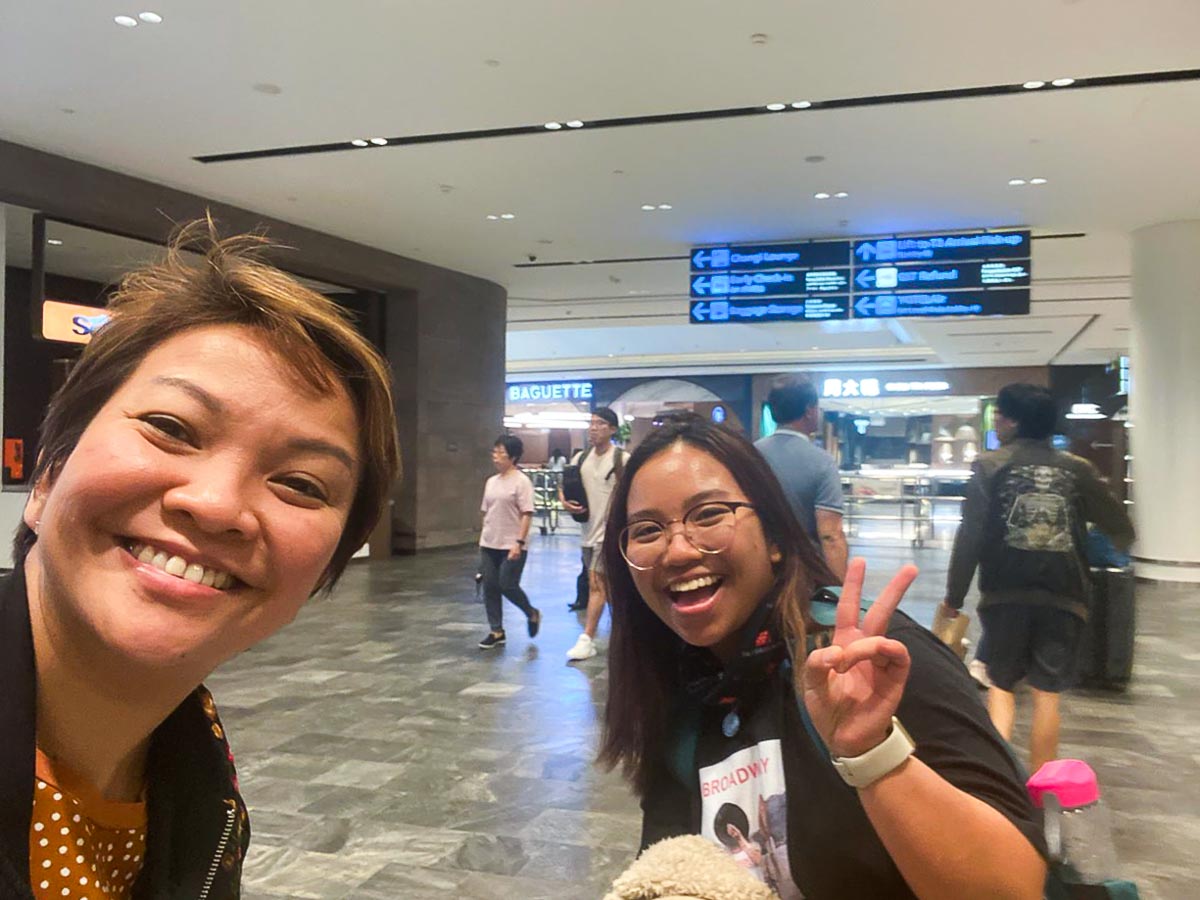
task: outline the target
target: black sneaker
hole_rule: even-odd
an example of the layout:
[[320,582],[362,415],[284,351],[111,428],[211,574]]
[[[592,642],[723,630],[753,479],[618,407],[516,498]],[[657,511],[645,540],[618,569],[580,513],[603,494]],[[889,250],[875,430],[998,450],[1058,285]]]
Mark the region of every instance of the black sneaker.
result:
[[487,636],[478,643],[478,647],[482,649],[491,649],[507,642],[504,632],[502,631],[498,634],[489,632]]
[[528,633],[530,638],[535,638],[539,630],[541,621],[541,615],[540,610],[534,608],[532,615],[528,618],[527,623]]

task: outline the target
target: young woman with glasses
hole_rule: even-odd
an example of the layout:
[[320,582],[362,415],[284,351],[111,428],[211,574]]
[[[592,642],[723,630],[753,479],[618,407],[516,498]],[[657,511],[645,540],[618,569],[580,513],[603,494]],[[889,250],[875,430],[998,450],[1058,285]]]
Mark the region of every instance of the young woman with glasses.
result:
[[699,834],[721,844],[784,898],[907,897],[1041,897],[1045,872],[1041,829],[1023,787],[1022,774],[993,728],[963,666],[941,643],[895,608],[917,572],[906,565],[860,618],[864,563],[852,562],[831,627],[821,626],[814,594],[834,580],[795,520],[773,473],[750,443],[696,415],[672,416],[636,449],[613,496],[604,548],[613,615],[609,692],[600,760],[621,768],[643,800],[643,847],[670,835]]

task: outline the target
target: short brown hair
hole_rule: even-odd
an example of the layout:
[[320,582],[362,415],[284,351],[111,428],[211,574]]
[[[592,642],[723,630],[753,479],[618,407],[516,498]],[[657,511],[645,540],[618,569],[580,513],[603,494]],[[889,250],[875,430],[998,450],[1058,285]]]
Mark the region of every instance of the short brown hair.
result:
[[[350,397],[359,422],[362,469],[342,537],[315,590],[330,589],[358,548],[366,541],[382,512],[401,469],[388,363],[355,328],[346,312],[337,304],[263,261],[262,254],[273,246],[263,235],[251,234],[220,238],[211,217],[184,225],[173,236],[163,261],[128,273],[107,303],[112,318],[96,332],[61,389],[53,396],[41,428],[39,455],[31,477],[34,485],[57,476],[95,416],[156,346],[191,328],[227,325],[252,327],[306,385],[319,392],[343,385]],[[38,537],[22,522],[14,539],[14,564],[20,566]],[[200,265],[191,264],[186,252],[201,254]]]

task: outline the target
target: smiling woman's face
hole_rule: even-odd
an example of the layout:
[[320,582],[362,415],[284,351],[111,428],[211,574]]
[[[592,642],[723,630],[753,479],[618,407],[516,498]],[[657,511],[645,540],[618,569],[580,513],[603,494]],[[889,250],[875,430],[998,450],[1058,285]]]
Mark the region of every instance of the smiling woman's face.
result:
[[[730,654],[737,633],[770,590],[775,580],[774,566],[781,558],[778,550],[769,544],[752,509],[737,510],[737,525],[729,548],[717,554],[701,553],[685,539],[681,525],[671,525],[671,538],[656,566],[643,572],[630,567],[630,574],[643,599],[651,609],[670,629],[691,645],[713,648],[719,657]],[[700,501],[717,500],[747,502],[747,498],[728,469],[708,453],[684,442],[677,442],[649,459],[637,472],[630,485],[627,521],[648,517],[662,523],[680,519]]]
[[40,577],[29,586],[31,602],[51,633],[79,650],[146,666],[188,665],[208,670],[271,634],[292,619],[307,599],[336,549],[352,504],[359,479],[358,421],[344,388],[319,395],[302,382],[253,329],[238,326],[215,326],[188,330],[155,347],[94,417],[53,482],[36,488],[24,518],[39,535],[28,561]]

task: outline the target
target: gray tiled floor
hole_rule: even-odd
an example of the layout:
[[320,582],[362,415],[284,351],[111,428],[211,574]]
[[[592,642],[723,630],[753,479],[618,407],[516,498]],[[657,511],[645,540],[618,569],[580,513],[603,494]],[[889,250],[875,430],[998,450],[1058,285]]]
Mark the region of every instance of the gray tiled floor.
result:
[[[563,657],[579,631],[578,619],[564,609],[572,594],[578,558],[576,539],[561,533],[534,540],[523,583],[546,615],[537,641],[526,638],[521,615],[508,605],[508,647],[487,654],[474,648],[486,625],[473,589],[474,552],[468,548],[351,567],[332,599],[314,602],[281,634],[231,663],[209,681],[230,733],[252,819],[253,844],[244,870],[247,900],[282,898],[422,900],[429,898],[596,898],[633,857],[640,826],[637,806],[619,778],[591,766],[607,678],[603,656],[573,667]],[[1200,592],[1142,586],[1136,680],[1126,695],[1079,693],[1066,698],[1063,754],[1084,757],[1097,769],[1111,805],[1123,872],[1139,880],[1144,898],[1200,898],[1200,877],[1193,864],[1200,834],[1200,729],[1195,720],[1200,684]],[[927,623],[944,584],[946,550],[860,547],[875,567],[868,580],[878,587],[901,560],[915,559],[924,571],[903,607]]]

